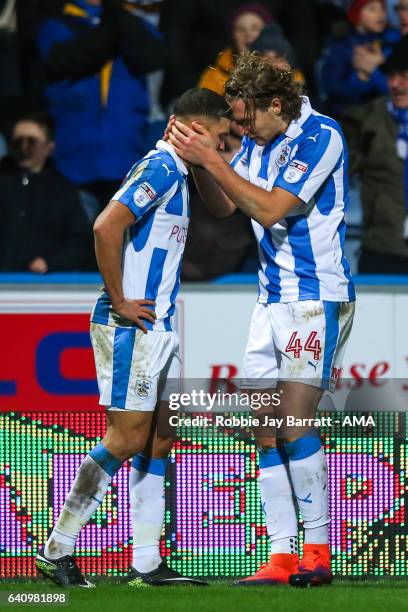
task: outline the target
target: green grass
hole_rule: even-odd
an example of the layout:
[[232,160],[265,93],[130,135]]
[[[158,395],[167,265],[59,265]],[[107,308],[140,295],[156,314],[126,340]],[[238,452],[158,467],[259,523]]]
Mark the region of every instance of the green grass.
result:
[[[24,608],[31,610],[61,609],[76,612],[155,612],[295,612],[381,612],[388,610],[395,612],[408,611],[408,581],[398,579],[379,579],[366,581],[352,581],[340,580],[327,587],[308,589],[295,589],[291,587],[267,587],[233,588],[226,582],[215,582],[206,588],[182,587],[150,587],[133,589],[124,584],[98,582],[96,590],[69,589],[70,603],[65,606],[5,605],[2,610]],[[0,591],[61,593],[61,589],[42,581],[3,581],[0,585]]]

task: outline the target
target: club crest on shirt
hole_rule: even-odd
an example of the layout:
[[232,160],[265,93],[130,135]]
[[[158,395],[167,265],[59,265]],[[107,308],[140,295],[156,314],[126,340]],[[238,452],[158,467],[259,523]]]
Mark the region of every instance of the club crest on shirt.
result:
[[291,151],[291,149],[288,144],[283,144],[281,148],[280,152],[276,160],[276,163],[279,168],[283,167],[287,162],[289,158]]
[[133,197],[135,205],[139,207],[143,207],[155,200],[157,193],[149,183],[143,181],[136,190]]
[[148,379],[137,379],[136,382],[135,387],[135,391],[139,398],[144,399],[146,399],[149,395],[151,388],[151,381]]
[[284,180],[289,183],[295,183],[299,181],[304,175],[308,169],[308,164],[295,159],[291,161],[283,176]]

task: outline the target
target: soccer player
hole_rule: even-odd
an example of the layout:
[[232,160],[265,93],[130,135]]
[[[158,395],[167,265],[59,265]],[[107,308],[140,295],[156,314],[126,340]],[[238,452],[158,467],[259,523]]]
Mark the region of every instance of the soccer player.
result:
[[[106,408],[106,434],[82,462],[55,526],[43,550],[38,553],[36,564],[39,571],[61,586],[74,585],[85,587],[92,586],[81,573],[73,556],[75,542],[81,529],[89,520],[101,502],[113,477],[125,461],[133,457],[130,485],[131,510],[135,542],[131,585],[181,583],[204,584],[181,576],[161,562],[159,545],[164,515],[163,485],[166,460],[172,444],[171,440],[160,437],[155,429],[153,416],[157,401],[165,411],[170,393],[180,388],[180,362],[178,336],[171,323],[179,288],[182,259],[189,221],[188,166],[169,142],[159,141],[155,148],[131,169],[123,185],[97,219],[94,226],[96,253],[104,287],[91,315],[91,338],[94,351],[101,405]],[[194,120],[205,126],[215,150],[223,149],[223,143],[229,132],[229,107],[224,98],[206,89],[192,89],[183,94],[176,104],[175,115],[189,126]]]
[[[207,130],[198,124],[188,127],[176,122],[168,136],[179,155],[198,166],[194,171],[201,193],[210,209],[218,216],[228,216],[238,207],[251,218],[259,249],[259,295],[251,321],[243,374],[246,387],[259,390],[271,387],[273,382],[279,381],[280,403],[273,414],[278,417],[314,418],[323,390],[334,388],[353,320],[355,294],[348,264],[344,254],[345,224],[344,215],[348,200],[347,153],[343,135],[337,122],[312,110],[307,97],[299,95],[288,72],[278,70],[266,59],[254,53],[243,53],[227,84],[226,93],[236,123],[246,129],[242,147],[229,167],[213,147]],[[328,495],[325,457],[317,430],[307,427],[287,428],[274,437],[269,431],[257,430],[256,435],[259,450],[260,490],[271,548],[270,562],[254,575],[238,581],[239,585],[278,584],[317,585],[330,583],[332,578],[328,540]],[[305,544],[300,562],[297,552],[297,507],[304,519]]]

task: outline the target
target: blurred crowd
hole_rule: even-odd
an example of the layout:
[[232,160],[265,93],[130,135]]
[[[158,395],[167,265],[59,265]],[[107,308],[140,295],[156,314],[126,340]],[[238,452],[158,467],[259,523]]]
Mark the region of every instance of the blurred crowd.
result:
[[[408,0],[266,0],[254,3],[229,0],[0,0],[0,205],[1,211],[0,272],[29,271],[41,274],[54,271],[96,271],[92,234],[93,221],[115,192],[131,166],[147,152],[162,135],[176,98],[187,89],[198,85],[222,93],[240,51],[253,50],[269,57],[280,69],[290,69],[300,92],[308,95],[317,111],[333,116],[342,124],[349,147],[351,191],[352,267],[360,273],[408,274]],[[191,227],[185,253],[183,279],[200,282],[227,273],[256,271],[256,259],[249,220],[238,211],[222,221],[210,217],[193,186]],[[233,124],[225,153],[227,160],[240,148],[240,134]]]

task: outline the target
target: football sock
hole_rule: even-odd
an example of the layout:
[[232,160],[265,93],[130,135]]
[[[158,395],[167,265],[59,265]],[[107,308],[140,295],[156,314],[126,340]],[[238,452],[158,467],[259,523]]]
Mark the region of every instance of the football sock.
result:
[[260,470],[259,483],[262,506],[265,516],[267,531],[271,545],[271,554],[280,553],[297,553],[298,549],[297,538],[297,513],[288,471],[288,463],[289,459],[284,448],[271,448],[259,451],[259,464]]
[[306,543],[324,544],[328,542],[328,525],[329,521],[328,504],[327,473],[327,468],[325,456],[318,433],[314,431],[294,441],[284,445],[289,457],[289,465],[290,477],[299,507],[304,520],[305,538]]
[[100,442],[82,461],[58,519],[50,536],[45,545],[44,553],[47,558],[54,559],[67,555],[73,555],[76,539],[81,529],[88,521],[102,501],[105,495],[112,478],[121,467],[122,462],[112,455]]
[[133,555],[132,566],[138,571],[144,573],[150,572],[160,565],[161,559],[159,548],[164,519],[165,508],[164,479],[167,462],[167,458],[152,458],[139,454],[133,458],[129,483],[129,488],[133,537]]
[[296,535],[292,537],[279,539],[270,541],[270,551],[271,555],[274,554],[287,553],[294,554],[298,554],[298,539]]
[[328,524],[326,524],[321,526],[313,528],[305,529],[305,537],[304,542],[308,544],[328,544]]

